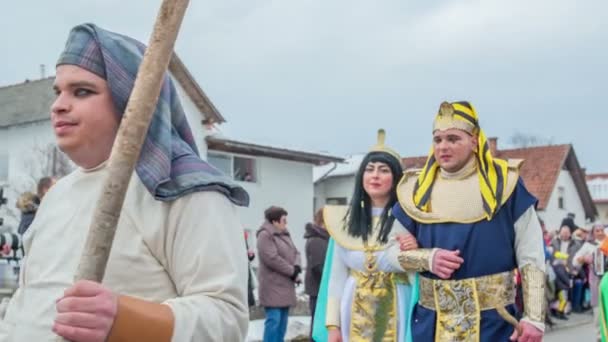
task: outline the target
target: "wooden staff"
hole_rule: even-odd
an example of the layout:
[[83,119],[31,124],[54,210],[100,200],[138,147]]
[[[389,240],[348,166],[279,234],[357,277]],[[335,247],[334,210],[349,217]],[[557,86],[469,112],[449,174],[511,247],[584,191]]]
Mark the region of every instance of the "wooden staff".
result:
[[158,99],[164,76],[173,52],[175,41],[187,7],[190,0],[163,0],[154,27],[150,40],[141,64],[112,149],[108,166],[109,173],[103,185],[102,191],[96,206],[84,249],[82,253],[75,277],[75,281],[86,280],[101,282],[104,276],[116,229],[128,186],[149,127]]

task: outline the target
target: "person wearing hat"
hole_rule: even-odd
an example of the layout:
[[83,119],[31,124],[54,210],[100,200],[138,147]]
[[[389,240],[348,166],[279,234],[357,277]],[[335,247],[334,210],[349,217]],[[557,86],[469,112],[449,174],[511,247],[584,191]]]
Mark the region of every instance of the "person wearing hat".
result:
[[588,241],[589,237],[590,234],[592,230],[591,225],[584,225],[576,228],[573,234],[573,239],[579,242],[581,246],[586,242]]
[[84,247],[93,213],[107,175],[110,153],[146,47],[132,38],[105,30],[93,24],[83,24],[72,29],[63,52],[58,60],[53,88],[56,95],[50,115],[58,146],[77,165],[77,169],[57,182],[46,194],[24,239],[26,254],[21,271],[20,286],[12,298],[4,319],[0,323],[0,341],[27,341],[46,342],[57,341],[57,335],[74,342],[146,341],[150,342],[213,341],[244,341],[248,323],[247,294],[247,263],[241,226],[236,205],[248,205],[249,197],[244,190],[200,158],[176,89],[170,76],[166,73],[148,132],[134,173],[131,177],[102,283],[73,280]]
[[[572,261],[573,267],[579,269],[587,265],[589,266],[588,277],[588,281],[590,293],[590,304],[593,309],[594,320],[597,321],[599,312],[598,307],[599,302],[598,297],[599,285],[600,279],[604,272],[603,267],[598,267],[597,265],[603,266],[604,263],[600,264],[598,258],[603,258],[600,249],[601,246],[606,237],[603,224],[597,222],[591,225],[590,225],[594,239],[585,242],[581,248],[576,253]],[[599,338],[599,329],[597,332]]]
[[325,206],[323,210],[323,220],[331,238],[328,249],[318,298],[313,330],[313,340],[318,341],[338,342],[363,341],[411,342],[409,322],[416,295],[415,274],[406,272],[399,263],[400,245],[397,240],[402,240],[407,249],[416,248],[416,243],[411,234],[394,218],[391,209],[397,201],[396,186],[402,174],[401,157],[385,144],[385,130],[379,130],[377,143],[363,159],[356,175],[351,203],[347,206]]
[[[406,170],[398,189],[399,203],[394,206],[394,216],[417,238],[419,249],[401,252],[400,259],[404,268],[420,271],[420,298],[414,312],[411,329],[414,341],[510,341],[540,342],[543,338],[545,309],[544,299],[545,261],[542,232],[535,208],[538,200],[528,192],[519,175],[521,161],[496,159],[493,155],[474,108],[469,102],[442,103],[433,123],[433,141],[430,153],[422,170]],[[522,321],[516,322],[514,279],[514,269],[521,271],[524,309]]]

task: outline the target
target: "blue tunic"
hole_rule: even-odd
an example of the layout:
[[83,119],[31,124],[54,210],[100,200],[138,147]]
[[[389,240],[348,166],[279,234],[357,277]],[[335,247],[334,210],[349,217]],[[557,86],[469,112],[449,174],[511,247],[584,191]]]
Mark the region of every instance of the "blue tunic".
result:
[[[440,248],[450,250],[459,250],[464,261],[460,268],[453,273],[451,279],[457,280],[494,274],[513,270],[517,268],[515,249],[515,233],[514,224],[525,211],[536,204],[537,200],[528,192],[520,178],[511,196],[491,220],[483,220],[473,223],[434,223],[428,224],[418,222],[406,214],[398,203],[393,207],[393,215],[416,237],[420,248]],[[497,310],[486,310],[481,313],[481,341],[508,341],[510,336],[513,332],[513,327],[498,315]],[[435,327],[435,311],[416,305],[413,315],[412,324],[412,336],[414,341],[434,341]],[[440,279],[430,272],[423,272],[420,276],[432,279]],[[515,305],[510,305],[506,308],[511,314],[515,314]]]

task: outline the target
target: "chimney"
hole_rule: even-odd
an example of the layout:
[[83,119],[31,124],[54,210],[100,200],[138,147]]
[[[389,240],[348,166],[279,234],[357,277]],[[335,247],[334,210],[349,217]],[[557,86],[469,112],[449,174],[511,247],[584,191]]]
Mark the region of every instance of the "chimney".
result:
[[42,79],[46,78],[46,71],[45,64],[40,64],[40,78]]
[[498,138],[496,137],[489,137],[488,140],[490,151],[492,155],[493,156],[497,156],[497,142]]

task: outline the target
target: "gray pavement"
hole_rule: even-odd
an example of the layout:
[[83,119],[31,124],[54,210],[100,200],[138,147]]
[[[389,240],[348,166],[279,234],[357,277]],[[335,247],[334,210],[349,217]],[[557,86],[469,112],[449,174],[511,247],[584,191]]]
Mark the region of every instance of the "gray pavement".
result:
[[545,336],[544,341],[549,342],[595,342],[595,326],[592,314],[590,313],[576,314],[572,314],[568,316],[570,318],[566,321],[554,319],[553,320],[556,324],[553,329],[548,329]]
[[582,325],[581,325],[549,332],[546,335],[543,341],[548,342],[595,342],[595,326],[591,323],[587,323]]

